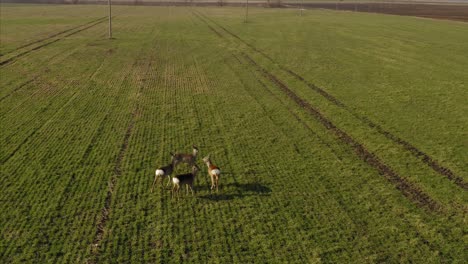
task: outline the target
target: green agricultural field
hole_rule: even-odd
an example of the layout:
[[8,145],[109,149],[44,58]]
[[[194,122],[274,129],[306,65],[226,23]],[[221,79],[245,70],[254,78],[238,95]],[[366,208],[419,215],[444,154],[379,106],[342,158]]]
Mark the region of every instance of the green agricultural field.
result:
[[[107,8],[103,6],[1,5],[0,107],[1,139],[0,152],[0,263],[180,263],[465,263],[467,259],[468,165],[468,86],[468,23],[384,15],[320,10],[306,11],[302,17],[293,9],[250,9],[249,23],[244,23],[244,10],[240,8],[142,7],[114,6],[113,39],[107,40]],[[202,171],[196,176],[195,195],[171,199],[170,189],[159,185],[150,193],[155,169],[170,162],[170,152],[190,152],[194,143],[200,148],[199,165]],[[209,154],[222,171],[219,193],[209,193],[210,179],[201,158]],[[186,165],[176,167],[177,174],[190,172]]]

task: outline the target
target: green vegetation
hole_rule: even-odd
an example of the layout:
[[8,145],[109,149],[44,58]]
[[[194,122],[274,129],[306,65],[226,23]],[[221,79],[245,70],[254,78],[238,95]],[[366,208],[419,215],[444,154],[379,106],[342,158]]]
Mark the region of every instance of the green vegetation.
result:
[[[2,5],[0,75],[1,168],[0,183],[0,263],[30,262],[175,263],[182,261],[201,263],[345,263],[406,262],[429,263],[463,263],[466,259],[467,163],[466,127],[468,28],[465,23],[384,15],[316,10],[299,17],[297,10],[251,9],[250,23],[243,23],[244,10],[236,8],[115,7],[114,40],[107,40],[106,6],[56,6]],[[209,154],[222,171],[219,194],[209,194],[210,179],[200,157],[195,197],[184,197],[177,202],[170,199],[170,191],[159,186],[150,194],[155,169],[170,162],[169,151],[190,152],[192,143],[198,145],[202,156]],[[85,15],[67,18],[77,8]],[[187,173],[189,168],[180,165],[176,173]]]

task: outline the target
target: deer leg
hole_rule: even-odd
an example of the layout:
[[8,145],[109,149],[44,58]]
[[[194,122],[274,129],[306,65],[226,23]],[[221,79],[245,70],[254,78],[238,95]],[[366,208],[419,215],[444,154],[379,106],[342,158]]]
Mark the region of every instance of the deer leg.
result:
[[177,186],[175,183],[174,185],[171,192],[172,196],[172,198],[174,198],[176,193]]
[[214,186],[214,179],[213,175],[210,174],[211,184],[211,190],[213,190]]
[[171,181],[171,176],[169,175],[167,175],[168,179],[168,185],[167,183],[166,187],[170,185]]
[[158,177],[159,176],[155,176],[155,178],[152,185],[151,192],[152,194],[154,187],[155,183],[156,184]]

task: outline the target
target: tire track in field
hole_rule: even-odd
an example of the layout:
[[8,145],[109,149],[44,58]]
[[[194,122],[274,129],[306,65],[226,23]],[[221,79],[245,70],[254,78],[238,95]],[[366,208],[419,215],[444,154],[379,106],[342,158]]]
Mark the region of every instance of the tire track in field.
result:
[[114,168],[114,171],[112,176],[108,182],[108,188],[103,208],[101,210],[101,214],[98,220],[97,225],[96,233],[93,240],[92,245],[92,253],[93,259],[87,263],[96,263],[99,252],[99,246],[104,236],[106,225],[109,218],[110,210],[112,199],[113,192],[118,178],[120,178],[122,174],[122,170],[121,168],[123,159],[125,156],[128,146],[129,139],[132,134],[133,130],[136,120],[137,112],[135,107],[131,116],[130,124],[127,127],[127,129],[123,141],[118,154]]
[[92,243],[94,247],[92,253],[93,257],[97,257],[99,253],[99,245],[103,238],[105,231],[106,224],[109,218],[110,208],[112,197],[113,191],[118,179],[122,174],[121,166],[128,147],[128,143],[129,139],[132,134],[136,119],[137,111],[136,113],[136,107],[132,113],[130,123],[128,126],[124,137],[123,142],[120,148],[114,168],[113,174],[108,183],[108,189],[105,200],[104,207],[102,208],[100,217],[97,223],[97,228],[95,236]]
[[[49,69],[49,68],[45,67],[45,68],[40,70],[40,72],[33,76],[28,80],[24,83],[15,88],[7,94],[0,98],[0,102],[12,95],[14,93],[22,89],[28,84],[34,81],[35,81],[47,73],[48,73]],[[74,48],[74,49],[67,53],[58,53],[50,57],[48,61],[48,64],[58,64],[77,52],[81,47],[82,46],[79,46]],[[28,76],[34,75],[27,72],[20,69],[22,68],[17,68],[18,71],[24,76]],[[56,61],[51,61],[53,60],[57,58],[55,57],[59,57]],[[61,55],[62,56],[63,55],[64,56],[60,58]]]
[[[409,142],[397,136],[386,130],[380,125],[372,121],[366,116],[359,114],[325,90],[313,84],[292,70],[278,63],[269,56],[227,29],[202,13],[198,12],[197,17],[203,16],[207,20],[219,27],[224,31],[250,48],[254,51],[260,54],[271,62],[276,65],[282,70],[303,83],[333,104],[345,110],[357,119],[395,143],[399,145],[412,154],[412,155],[420,160],[437,173],[442,176],[453,182],[462,189],[468,190],[468,183],[461,177],[457,175],[451,170],[449,168],[442,165],[435,159],[413,145]],[[210,26],[204,19],[201,20],[214,32],[219,36],[222,35]]]
[[344,143],[353,149],[356,155],[369,165],[374,168],[383,176],[388,180],[401,192],[408,198],[417,204],[428,208],[432,211],[440,211],[443,207],[416,186],[400,176],[389,166],[379,159],[376,155],[371,152],[363,145],[339,128],[330,120],[326,117],[317,109],[301,98],[286,85],[275,76],[259,65],[248,55],[242,52],[241,54],[244,58],[248,62],[267,79],[277,86],[281,90],[300,107],[305,110],[327,129],[340,139]]
[[[301,124],[316,137],[322,143],[326,145],[337,158],[341,162],[342,158],[330,144],[322,139],[319,135],[308,126],[304,121],[300,119],[298,115],[293,112],[289,107],[285,107],[294,117]],[[437,246],[433,244],[423,237],[421,233],[417,230],[413,228],[415,233],[415,236],[421,239],[422,243],[425,244],[434,251],[436,250]],[[367,231],[367,227],[353,220],[352,216],[350,219],[355,226],[356,226],[356,230],[362,234],[365,234]],[[285,105],[279,98],[279,97],[271,92],[269,88],[267,88],[265,83],[257,78],[255,79],[264,87],[266,91],[270,94],[278,101],[283,105]],[[353,213],[348,211],[345,207],[342,201],[338,197],[337,203],[342,210],[348,214],[352,215]],[[234,53],[233,56],[239,63],[244,66],[242,67],[249,66],[244,64]],[[230,63],[226,62],[227,65],[234,71]],[[217,31],[210,27],[213,32]],[[219,37],[223,38],[223,36],[216,34]],[[248,94],[251,94],[249,90],[247,89]],[[297,146],[296,149],[297,152]]]
[[48,40],[57,36],[71,31],[81,27],[84,26],[85,26],[98,21],[102,19],[104,19],[104,16],[103,18],[99,18],[77,26],[58,32],[41,39],[28,43],[22,45],[16,48],[1,55],[0,56],[1,57],[5,56],[6,55],[17,51],[23,48],[25,48],[38,43],[44,41]]
[[[74,91],[68,100],[48,119],[41,125],[37,128],[33,130],[30,134],[26,136],[16,148],[8,155],[2,159],[0,160],[0,164],[3,165],[4,164],[18,152],[22,147],[24,145],[39,131],[55,118],[60,112],[63,109],[78,95],[79,91],[82,91],[79,89],[75,91]],[[103,61],[101,61],[100,65],[91,73],[87,79],[89,80],[101,67],[103,63]],[[39,75],[32,79],[31,81],[35,80]],[[73,85],[72,81],[69,85]]]
[[[285,84],[272,74],[262,67],[248,55],[243,52],[240,53],[244,58],[249,63],[267,79],[277,86],[281,90],[300,107],[306,110],[320,123],[328,130],[338,137],[341,141],[352,148],[357,156],[372,167],[373,167],[397,188],[402,194],[420,206],[426,207],[432,211],[440,211],[444,208],[416,186],[400,176],[392,169],[382,161],[374,154],[368,150],[361,144],[344,131],[337,127],[317,109],[301,98],[296,94]],[[200,19],[205,23],[207,24],[206,20]],[[226,39],[225,37],[221,36],[221,38]]]
[[1,160],[0,159],[0,164],[3,165],[19,151],[22,147],[24,145],[39,131],[43,128],[60,113],[60,111],[66,107],[77,95],[79,91],[78,89],[77,91],[73,92],[69,99],[58,109],[57,110],[55,114],[54,114],[48,119],[40,126],[36,129],[33,130],[29,135],[25,137],[21,143],[9,154]]
[[[10,91],[1,98],[0,97],[0,102],[9,97],[16,92],[22,89],[32,82],[41,81],[41,77],[45,75],[49,72],[49,68],[46,67],[45,69],[41,69],[37,74],[30,74],[20,68],[15,68],[24,76],[29,76],[33,75],[29,80]],[[81,45],[74,48],[67,53],[58,53],[50,57],[48,63],[51,64],[59,64],[65,60],[72,55],[76,54],[82,47],[90,43],[94,43],[92,42],[85,43]],[[17,105],[9,109],[9,111],[3,114],[7,114],[18,108],[19,108],[29,100],[32,96],[37,94],[40,91],[36,91]],[[55,86],[53,84],[46,81],[42,79],[42,82],[47,83],[51,86]],[[53,59],[56,59],[56,60],[52,62]],[[55,57],[59,57],[57,60]],[[89,77],[93,79],[93,76]],[[101,66],[102,68],[102,63]]]
[[[327,142],[318,134],[303,120],[295,113],[276,95],[269,89],[265,83],[258,78],[254,77],[257,81],[264,89],[268,93],[286,109],[297,121],[300,124],[308,131],[317,138],[320,143],[327,147],[336,158],[341,162],[343,161],[343,157]],[[425,238],[417,228],[412,225],[410,221],[405,218],[401,218],[403,222],[412,228],[416,237],[420,239],[422,243],[426,245],[434,252],[438,251],[442,255],[444,254],[440,250],[440,246],[436,245]],[[344,205],[342,199],[335,199],[337,203],[343,211],[347,214],[352,216],[350,220],[351,220],[356,227],[359,232],[364,235],[368,231],[367,225],[361,228],[362,224],[358,223],[354,220],[354,213],[348,209],[348,207]],[[233,55],[236,60],[241,64],[244,65],[244,64],[238,56]],[[383,204],[386,202],[379,197]]]
[[[135,124],[140,115],[139,98],[147,80],[142,78],[136,95],[136,101],[131,114],[131,119],[123,139],[115,164],[113,173],[108,182],[108,188],[103,208],[101,209],[101,213],[96,226],[96,232],[91,245],[91,258],[86,261],[88,263],[97,263],[100,252],[100,245],[104,237],[110,213],[113,194],[117,181],[122,175],[122,163],[127,151],[130,137],[132,135]],[[145,76],[151,67],[151,61],[149,61],[145,67]],[[132,68],[134,68],[138,64],[139,60],[136,60]]]
[[36,76],[24,82],[17,87],[12,90],[12,91],[0,98],[0,102],[7,98],[19,90],[31,83],[35,81],[39,76],[39,75]]
[[80,29],[64,35],[56,39],[49,42],[47,42],[28,50],[15,55],[5,60],[0,62],[0,67],[3,67],[18,60],[20,58],[30,53],[31,52],[35,51],[52,44],[61,40],[67,37],[74,35],[92,27],[93,27],[107,20],[105,19],[107,18],[101,18],[86,27]]
[[[108,119],[111,112],[111,108],[107,108],[107,112],[102,119],[99,125],[86,148],[77,164],[83,164],[88,158],[96,144],[103,134],[104,129]],[[65,187],[60,200],[59,201],[55,210],[56,213],[59,214],[63,208],[69,197],[65,195],[69,192],[75,180],[75,175],[73,174],[70,178]],[[94,76],[101,70],[104,63],[105,59],[103,59],[100,66],[96,70],[96,71],[91,74],[90,80],[94,79]],[[51,223],[47,226],[53,226],[55,222],[55,218],[51,218]],[[117,101],[117,97],[114,97],[113,103],[110,105],[115,108],[115,102]],[[128,75],[123,78],[123,81],[128,78]],[[117,92],[117,93],[121,91],[121,87]]]

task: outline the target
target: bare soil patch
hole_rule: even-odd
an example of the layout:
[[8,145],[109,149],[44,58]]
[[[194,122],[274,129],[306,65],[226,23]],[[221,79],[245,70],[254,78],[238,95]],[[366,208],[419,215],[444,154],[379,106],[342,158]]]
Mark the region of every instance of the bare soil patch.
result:
[[[463,21],[468,22],[468,5],[458,5],[436,4],[426,4],[416,3],[412,4],[394,3],[346,3],[339,2],[335,3],[305,3],[302,7],[309,8],[319,8],[350,11],[378,13],[398,15],[423,17],[430,18]],[[299,8],[301,4],[287,4],[286,7],[295,7]]]

